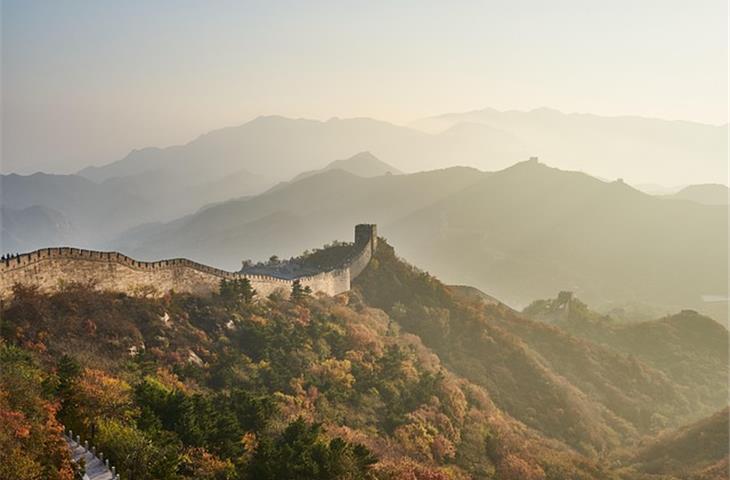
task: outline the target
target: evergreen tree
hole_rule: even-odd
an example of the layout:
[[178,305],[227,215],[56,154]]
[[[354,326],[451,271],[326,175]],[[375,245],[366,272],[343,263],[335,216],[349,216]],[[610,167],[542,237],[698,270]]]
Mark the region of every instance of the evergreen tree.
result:
[[78,380],[81,373],[81,366],[76,360],[69,356],[64,354],[59,361],[57,373],[58,377],[57,395],[60,400],[61,407],[58,414],[58,418],[68,427],[73,428],[78,431],[81,425],[78,419],[79,400],[78,385]]
[[292,284],[291,299],[294,301],[298,301],[310,295],[311,295],[311,288],[308,286],[302,286],[300,280],[296,279]]
[[289,424],[279,437],[273,439],[266,437],[261,440],[248,467],[248,478],[260,480],[308,480],[332,480],[343,478],[357,480],[369,478],[369,469],[377,460],[366,447],[350,443],[338,438],[328,441],[323,437],[321,424],[307,424],[301,417]]
[[238,305],[243,304],[250,304],[255,296],[256,292],[248,278],[237,278],[232,280],[222,279],[220,283],[219,295],[224,301]]

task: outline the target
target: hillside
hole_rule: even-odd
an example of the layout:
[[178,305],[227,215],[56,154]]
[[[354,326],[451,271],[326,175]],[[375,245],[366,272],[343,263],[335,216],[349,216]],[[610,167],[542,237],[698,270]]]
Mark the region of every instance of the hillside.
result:
[[24,480],[38,479],[55,480],[71,480],[76,479],[66,443],[62,437],[63,427],[56,417],[60,406],[47,395],[49,383],[53,381],[55,376],[39,366],[29,351],[8,344],[0,337],[0,478]]
[[[380,244],[375,260],[354,284],[367,303],[383,309],[407,331],[417,334],[427,346],[435,351],[447,367],[490,391],[497,406],[524,423],[586,452],[607,451],[628,440],[635,440],[642,434],[655,433],[666,427],[677,426],[684,420],[699,418],[695,408],[702,404],[689,392],[668,380],[665,374],[646,362],[570,335],[558,329],[527,320],[505,306],[462,302],[437,280],[399,261],[390,247]],[[708,380],[702,388],[710,390],[719,386]]]
[[611,317],[598,314],[592,311],[580,300],[564,296],[553,299],[536,301],[525,309],[524,313],[531,318],[549,323],[573,335],[610,348],[638,359],[662,372],[676,385],[681,386],[687,397],[691,399],[698,416],[707,416],[723,407],[727,401],[728,355],[728,330],[711,319],[692,311],[685,311],[656,320],[633,323],[622,323]]
[[[203,297],[171,292],[159,299],[132,298],[120,293],[94,291],[93,286],[69,283],[54,294],[40,294],[32,288],[17,287],[12,301],[3,304],[1,336],[9,348],[22,349],[38,372],[46,400],[59,402],[58,419],[84,436],[95,434],[95,442],[126,475],[141,479],[224,478],[285,478],[294,468],[302,478],[373,478],[544,480],[581,479],[646,480],[649,462],[662,463],[665,473],[678,473],[661,452],[625,461],[625,449],[701,416],[707,398],[692,394],[679,376],[673,377],[643,358],[621,352],[607,344],[578,338],[552,324],[531,320],[474,289],[450,287],[399,259],[390,245],[382,238],[372,261],[354,283],[354,290],[335,297],[298,295],[287,300],[275,295],[252,302],[243,285],[225,285],[219,294]],[[676,341],[677,331],[657,330],[648,346],[657,351]],[[682,347],[699,358],[716,348],[691,339]],[[713,375],[696,375],[694,390],[717,391]],[[6,382],[3,387],[18,394],[29,387]],[[10,405],[11,411],[30,411],[26,405]],[[312,255],[327,257],[326,248]]]
[[47,371],[50,399],[60,400],[59,419],[86,437],[94,424],[95,442],[127,478],[148,479],[288,478],[315,479],[326,478],[431,479],[499,478],[506,480],[579,478],[601,480],[612,477],[597,460],[578,455],[563,444],[546,439],[496,407],[488,390],[453,373],[414,335],[401,333],[391,317],[351,296],[290,301],[273,298],[251,305],[233,294],[204,298],[173,294],[161,300],[134,299],[120,294],[95,292],[81,285],[70,285],[63,291],[50,296],[22,289],[3,312],[2,338],[28,352]]
[[633,457],[634,467],[641,471],[654,474],[671,474],[683,478],[693,480],[719,480],[728,478],[728,445],[730,441],[728,420],[729,412],[726,408],[711,416],[672,432],[668,432],[640,449]]

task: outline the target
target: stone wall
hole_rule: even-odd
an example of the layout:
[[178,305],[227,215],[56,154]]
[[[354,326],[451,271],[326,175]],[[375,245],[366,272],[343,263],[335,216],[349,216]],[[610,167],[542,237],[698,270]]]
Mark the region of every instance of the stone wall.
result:
[[[77,282],[94,284],[98,289],[123,292],[133,295],[161,295],[169,291],[186,292],[204,295],[217,291],[221,279],[248,278],[260,296],[267,296],[277,291],[287,296],[294,280],[265,275],[242,274],[221,270],[185,259],[173,259],[154,262],[141,262],[116,252],[104,252],[62,247],[42,249],[0,262],[0,298],[9,298],[14,284],[36,285],[44,292],[56,291],[64,283]],[[351,281],[367,266],[377,244],[376,225],[357,225],[355,233],[356,254],[339,268],[299,278],[303,286],[309,286],[313,292],[335,295],[349,290]]]

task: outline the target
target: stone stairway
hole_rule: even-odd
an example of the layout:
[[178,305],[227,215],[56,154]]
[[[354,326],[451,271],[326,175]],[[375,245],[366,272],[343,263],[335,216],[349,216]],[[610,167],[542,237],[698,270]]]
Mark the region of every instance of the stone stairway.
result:
[[65,435],[66,442],[71,452],[71,458],[76,462],[83,458],[85,462],[86,469],[85,471],[84,480],[119,480],[120,476],[114,473],[112,468],[109,467],[108,460],[105,461],[101,458],[96,456],[93,447],[88,449],[88,442],[82,444],[78,436],[75,439],[68,435]]

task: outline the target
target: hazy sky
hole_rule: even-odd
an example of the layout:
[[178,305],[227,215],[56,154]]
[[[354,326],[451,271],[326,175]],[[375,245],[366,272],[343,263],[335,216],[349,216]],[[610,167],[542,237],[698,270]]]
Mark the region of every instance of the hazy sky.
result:
[[260,1],[131,1],[10,0],[2,2],[2,170],[29,173],[37,170],[65,172],[122,158],[132,148],[182,143],[215,128],[240,124],[263,113],[315,118],[366,116],[403,123],[428,115],[481,108],[524,109],[547,106],[562,110],[606,114],[635,114],[718,124],[728,122],[728,25],[726,0],[594,0],[412,1]]

